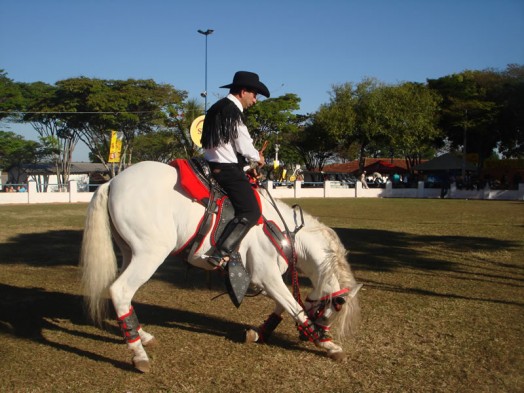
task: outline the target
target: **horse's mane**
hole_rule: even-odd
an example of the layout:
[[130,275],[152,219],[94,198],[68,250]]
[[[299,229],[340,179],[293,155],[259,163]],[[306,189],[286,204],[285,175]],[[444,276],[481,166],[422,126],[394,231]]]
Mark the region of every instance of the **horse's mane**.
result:
[[[316,232],[327,240],[325,252],[327,257],[323,262],[316,287],[323,288],[334,273],[342,289],[347,287],[351,291],[357,284],[347,260],[347,251],[334,230],[321,222],[315,217],[305,212],[303,212],[305,225],[300,231]],[[360,318],[360,309],[357,297],[348,298],[346,305],[337,314],[332,326],[337,337],[341,339],[350,333],[354,332]],[[276,199],[275,203],[279,209],[283,212],[283,216],[289,215],[292,209],[289,205]]]
[[[338,236],[332,228],[320,223],[320,230],[329,241],[329,245],[326,253],[328,257],[323,266],[323,271],[320,277],[320,281],[319,285],[321,288],[329,277],[328,272],[334,272],[339,282],[341,288],[349,288],[350,292],[357,285],[356,281],[351,271],[347,256],[348,252],[341,242]],[[334,331],[340,340],[350,333],[354,333],[360,318],[360,309],[357,297],[346,299],[347,303],[337,314],[332,326],[336,327]]]

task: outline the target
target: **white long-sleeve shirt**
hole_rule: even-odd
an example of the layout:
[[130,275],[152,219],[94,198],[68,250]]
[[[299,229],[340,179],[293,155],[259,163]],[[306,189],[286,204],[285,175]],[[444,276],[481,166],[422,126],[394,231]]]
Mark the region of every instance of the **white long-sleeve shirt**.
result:
[[[258,162],[260,158],[258,150],[254,147],[253,140],[250,135],[246,126],[242,123],[237,126],[238,137],[226,144],[221,144],[215,148],[209,149],[204,149],[204,158],[208,161],[222,163],[238,163],[236,152],[245,157],[249,163],[249,161],[254,161]],[[234,95],[230,94],[226,97],[229,99],[243,112],[243,108],[239,100]]]

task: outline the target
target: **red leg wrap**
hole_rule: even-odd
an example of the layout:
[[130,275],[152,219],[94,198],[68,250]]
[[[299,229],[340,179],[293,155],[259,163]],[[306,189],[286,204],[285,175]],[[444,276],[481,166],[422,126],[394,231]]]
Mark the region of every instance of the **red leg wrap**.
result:
[[320,335],[319,341],[322,342],[334,341],[329,331],[330,330],[329,326],[319,325],[321,324],[315,324]]
[[140,338],[138,331],[140,329],[140,325],[136,314],[133,307],[131,307],[128,313],[118,318],[117,320],[124,338],[127,343],[132,343],[138,341]]
[[272,313],[264,323],[259,327],[258,332],[259,337],[258,342],[263,343],[267,341],[280,322],[282,321],[282,316]]
[[320,330],[318,328],[315,324],[308,319],[302,324],[298,325],[297,326],[298,331],[299,329],[300,338],[306,340],[313,342],[322,338],[323,334],[324,333]]

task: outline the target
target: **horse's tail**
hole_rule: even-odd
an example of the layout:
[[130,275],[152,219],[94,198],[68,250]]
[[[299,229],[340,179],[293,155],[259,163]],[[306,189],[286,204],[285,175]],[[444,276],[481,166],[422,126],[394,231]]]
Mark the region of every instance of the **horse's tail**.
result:
[[115,278],[117,273],[117,263],[112,241],[110,219],[108,208],[109,182],[99,185],[88,207],[80,256],[80,265],[82,269],[82,284],[85,304],[89,315],[95,323],[100,324],[107,315],[108,307],[108,288]]

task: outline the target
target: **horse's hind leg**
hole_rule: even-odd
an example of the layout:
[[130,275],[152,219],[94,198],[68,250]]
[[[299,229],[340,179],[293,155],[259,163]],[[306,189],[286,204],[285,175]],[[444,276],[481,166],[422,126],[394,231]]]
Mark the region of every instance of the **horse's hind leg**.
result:
[[131,304],[132,299],[137,290],[146,282],[148,281],[167,256],[168,252],[164,254],[151,251],[151,253],[146,255],[135,255],[127,267],[116,281],[110,286],[110,293],[121,329],[129,349],[133,352],[133,364],[139,371],[148,372],[150,367],[148,356],[144,348],[145,345],[154,343],[154,337],[142,329],[140,325],[135,311]]
[[[120,250],[122,255],[122,263],[120,272],[124,272],[131,262],[132,256],[132,251],[128,244],[121,238],[117,231],[114,231],[113,234],[114,239]],[[138,332],[143,346],[147,347],[151,347],[156,346],[157,342],[154,336],[148,333],[139,325]]]

